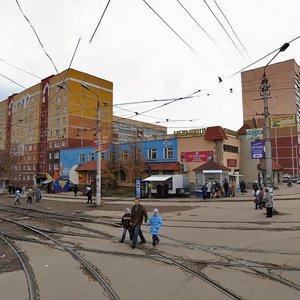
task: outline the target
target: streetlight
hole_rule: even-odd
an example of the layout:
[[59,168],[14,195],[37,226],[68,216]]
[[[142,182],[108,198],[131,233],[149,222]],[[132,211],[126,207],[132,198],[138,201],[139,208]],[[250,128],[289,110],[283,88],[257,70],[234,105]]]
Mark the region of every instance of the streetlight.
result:
[[85,84],[81,84],[81,86],[89,91],[95,95],[96,95],[97,99],[97,166],[96,185],[96,205],[101,205],[101,145],[100,128],[101,124],[100,113],[100,102],[98,94],[96,93],[92,90]]
[[264,68],[261,85],[261,89],[264,102],[264,121],[265,143],[265,147],[266,151],[265,155],[266,165],[266,184],[267,186],[271,186],[273,182],[272,162],[271,143],[270,134],[269,113],[268,106],[269,92],[268,92],[270,85],[268,84],[268,80],[265,71],[268,66],[276,57],[279,53],[284,51],[288,48],[290,44],[288,43],[284,43],[279,49],[279,50],[275,55],[268,63]]

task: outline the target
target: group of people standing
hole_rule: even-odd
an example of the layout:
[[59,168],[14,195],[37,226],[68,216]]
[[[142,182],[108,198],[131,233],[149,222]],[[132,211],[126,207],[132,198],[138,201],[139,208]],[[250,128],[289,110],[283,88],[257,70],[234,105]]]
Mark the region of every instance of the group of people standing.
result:
[[121,224],[123,228],[121,238],[119,242],[124,243],[126,236],[127,231],[132,242],[131,248],[135,249],[137,245],[138,237],[140,238],[139,246],[147,242],[143,234],[141,227],[143,224],[150,227],[150,232],[152,235],[152,246],[155,247],[157,246],[160,240],[158,237],[159,229],[163,226],[163,222],[161,217],[157,208],[153,208],[153,215],[148,219],[148,215],[145,207],[140,203],[140,199],[137,198],[131,210],[128,208],[125,209],[125,213],[121,220]]
[[20,205],[20,199],[22,196],[23,195],[27,198],[26,203],[32,204],[33,199],[35,198],[36,202],[40,202],[40,201],[42,198],[41,190],[37,186],[32,189],[31,187],[28,189],[26,195],[25,193],[25,189],[22,191],[18,189],[16,190],[14,196],[15,194],[15,205],[18,204]]
[[261,209],[264,207],[265,207],[267,212],[267,216],[268,218],[273,216],[273,192],[272,188],[267,188],[259,187],[257,181],[255,181],[252,186],[255,198],[254,202],[255,204],[255,209]]
[[209,182],[204,184],[201,189],[202,193],[203,200],[209,199],[210,198],[215,199],[213,198],[231,197],[229,196],[235,197],[236,184],[233,180],[230,184],[227,179],[225,179],[222,186],[219,182],[215,181],[213,182],[209,181]]

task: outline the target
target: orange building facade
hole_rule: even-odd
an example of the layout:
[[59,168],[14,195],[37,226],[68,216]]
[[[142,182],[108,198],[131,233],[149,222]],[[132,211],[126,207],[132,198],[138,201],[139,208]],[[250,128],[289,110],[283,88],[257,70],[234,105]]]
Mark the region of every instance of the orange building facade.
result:
[[[96,146],[97,114],[96,110],[98,98],[100,103],[101,119],[101,141],[104,148],[112,141],[112,117],[113,83],[103,79],[72,69],[68,69],[56,75],[50,76],[44,79],[39,83],[17,94],[12,95],[0,103],[0,150],[14,148],[15,154],[19,157],[18,164],[11,166],[14,174],[10,178],[10,184],[29,186],[46,178],[46,174],[60,173],[60,150],[64,149],[91,146]],[[82,83],[86,85],[92,92],[82,87]]]

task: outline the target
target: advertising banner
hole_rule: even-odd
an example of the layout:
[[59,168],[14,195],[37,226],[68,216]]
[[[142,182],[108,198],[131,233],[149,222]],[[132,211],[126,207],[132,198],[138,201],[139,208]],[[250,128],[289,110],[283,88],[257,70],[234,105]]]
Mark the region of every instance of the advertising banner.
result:
[[210,159],[213,158],[213,151],[194,151],[192,152],[181,152],[181,162],[206,162]]
[[264,151],[264,141],[255,141],[251,142],[251,158],[254,159],[264,159],[265,156]]
[[275,128],[290,127],[296,126],[296,122],[294,114],[289,116],[279,117],[272,117],[270,118],[271,128]]

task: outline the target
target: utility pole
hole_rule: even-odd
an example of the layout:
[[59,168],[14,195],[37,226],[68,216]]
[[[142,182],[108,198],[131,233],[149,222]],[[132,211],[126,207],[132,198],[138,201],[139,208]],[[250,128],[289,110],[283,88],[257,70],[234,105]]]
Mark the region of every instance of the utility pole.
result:
[[98,94],[96,93],[92,90],[86,85],[85,84],[81,84],[82,87],[88,90],[95,95],[96,95],[97,99],[97,166],[96,185],[96,200],[95,202],[97,206],[101,206],[101,161],[102,157],[101,148],[101,134],[100,132],[101,128],[101,124],[100,105],[100,100]]
[[269,94],[270,96],[269,90],[270,84],[269,86],[268,80],[266,74],[266,69],[268,66],[275,58],[279,53],[284,51],[288,48],[290,44],[289,43],[285,43],[277,50],[279,50],[275,55],[268,63],[264,68],[261,85],[261,89],[264,103],[264,124],[265,146],[265,150],[266,172],[266,186],[272,186],[273,182],[272,158],[271,145],[270,132],[269,111],[268,104]]

